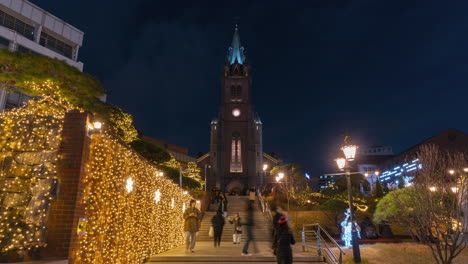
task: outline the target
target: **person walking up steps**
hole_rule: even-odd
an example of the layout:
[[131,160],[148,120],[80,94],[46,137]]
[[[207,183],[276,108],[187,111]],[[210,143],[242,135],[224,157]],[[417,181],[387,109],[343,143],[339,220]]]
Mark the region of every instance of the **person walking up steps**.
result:
[[295,245],[295,240],[292,231],[288,225],[288,218],[285,216],[281,216],[278,221],[279,227],[275,235],[273,246],[273,251],[277,258],[277,264],[289,264],[293,263],[293,257],[291,245]]
[[225,222],[222,212],[221,207],[220,207],[217,212],[215,216],[213,216],[212,220],[211,220],[213,228],[214,234],[214,247],[219,247],[220,245],[223,229]]
[[236,213],[234,218],[229,220],[229,224],[233,224],[233,243],[236,244],[240,244],[241,242],[242,232],[242,228],[241,219],[239,213]]
[[183,216],[185,221],[184,222],[184,230],[186,233],[186,253],[190,252],[194,253],[194,249],[196,241],[196,235],[199,229],[199,223],[201,216],[201,212],[195,207],[196,203],[195,200],[191,200],[190,203],[190,207],[186,209]]

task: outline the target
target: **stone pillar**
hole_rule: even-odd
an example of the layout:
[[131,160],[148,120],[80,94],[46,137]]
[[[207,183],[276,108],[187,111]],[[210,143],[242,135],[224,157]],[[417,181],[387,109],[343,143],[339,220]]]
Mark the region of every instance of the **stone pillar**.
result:
[[53,203],[50,210],[46,242],[47,244],[43,256],[47,258],[69,258],[71,264],[74,257],[72,253],[78,247],[77,240],[77,227],[79,219],[84,215],[84,206],[80,203],[83,190],[82,178],[84,177],[85,167],[89,153],[89,147],[90,139],[87,135],[87,123],[91,116],[87,113],[81,113],[76,110],[72,110],[65,115],[62,133],[62,140],[58,152],[57,174],[59,181],[59,192],[56,199]]

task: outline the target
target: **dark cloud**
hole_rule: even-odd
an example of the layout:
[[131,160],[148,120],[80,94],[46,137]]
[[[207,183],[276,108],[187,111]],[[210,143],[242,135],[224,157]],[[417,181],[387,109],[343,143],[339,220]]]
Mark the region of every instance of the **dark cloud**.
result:
[[209,122],[218,110],[221,76],[224,59],[236,20],[240,25],[241,39],[246,48],[253,72],[253,95],[256,107],[264,124],[265,151],[276,151],[288,161],[300,162],[313,174],[331,170],[332,159],[340,142],[340,134],[346,129],[360,145],[384,144],[393,146],[398,152],[451,126],[468,132],[468,126],[464,121],[467,78],[468,43],[467,32],[468,18],[464,13],[468,6],[466,1],[361,1],[199,1],[97,1],[84,0],[75,2],[50,0],[35,3],[85,32],[85,42],[80,52],[80,58],[85,64],[85,70],[99,77],[107,85],[109,101],[120,106],[133,115],[137,125],[145,134],[187,147],[194,153],[208,150],[209,138]]

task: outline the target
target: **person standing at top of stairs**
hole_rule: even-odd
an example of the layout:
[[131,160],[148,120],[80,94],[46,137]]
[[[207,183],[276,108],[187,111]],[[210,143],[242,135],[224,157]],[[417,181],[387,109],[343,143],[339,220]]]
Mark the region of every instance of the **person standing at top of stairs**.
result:
[[256,197],[256,189],[255,187],[251,187],[249,191],[249,200],[250,202],[255,201]]

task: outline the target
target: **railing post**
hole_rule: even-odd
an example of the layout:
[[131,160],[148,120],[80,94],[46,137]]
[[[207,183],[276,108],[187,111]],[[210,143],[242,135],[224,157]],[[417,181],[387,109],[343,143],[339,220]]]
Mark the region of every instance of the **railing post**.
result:
[[317,229],[317,253],[320,257],[321,255],[321,241],[320,226],[318,226]]
[[302,252],[305,252],[306,251],[306,247],[305,234],[305,227],[303,226],[301,234],[302,238]]

